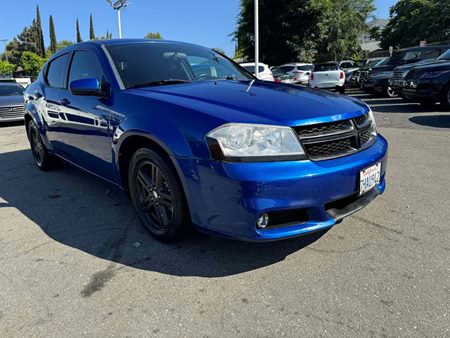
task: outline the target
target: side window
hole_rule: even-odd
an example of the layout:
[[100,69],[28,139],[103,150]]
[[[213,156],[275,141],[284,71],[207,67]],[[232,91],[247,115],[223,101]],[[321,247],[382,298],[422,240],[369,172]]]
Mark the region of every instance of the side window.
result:
[[440,56],[441,52],[441,50],[426,50],[422,52],[422,60],[430,59],[434,59]]
[[46,79],[50,87],[59,88],[65,88],[66,68],[69,54],[65,54],[50,62],[48,67]]
[[96,56],[92,52],[86,51],[78,51],[74,54],[70,68],[69,75],[69,84],[73,81],[85,78],[96,78],[101,84],[103,76],[103,71],[101,66]]
[[403,60],[406,63],[414,62],[422,60],[421,59],[421,55],[420,57],[421,52],[419,51],[409,51],[404,55]]

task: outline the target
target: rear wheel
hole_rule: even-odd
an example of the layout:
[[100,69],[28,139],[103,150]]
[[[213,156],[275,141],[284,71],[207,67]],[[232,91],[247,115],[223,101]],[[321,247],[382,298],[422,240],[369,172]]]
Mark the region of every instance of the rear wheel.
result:
[[346,91],[345,85],[343,86],[338,86],[336,90],[340,93],[343,94],[345,94],[345,89]]
[[184,194],[175,173],[168,164],[159,154],[148,148],[143,148],[136,151],[131,160],[129,170],[129,186],[131,198],[137,214],[143,225],[150,233],[154,237],[159,240],[165,242],[170,242],[180,237],[187,228],[188,220],[188,214]]
[[44,171],[50,170],[54,167],[55,161],[53,157],[49,154],[47,149],[43,141],[38,128],[36,124],[33,120],[30,120],[28,124],[28,133],[30,145],[34,161],[38,168]]
[[441,101],[440,99],[441,104],[444,108],[445,109],[450,109],[450,85],[447,85],[442,92],[441,97]]

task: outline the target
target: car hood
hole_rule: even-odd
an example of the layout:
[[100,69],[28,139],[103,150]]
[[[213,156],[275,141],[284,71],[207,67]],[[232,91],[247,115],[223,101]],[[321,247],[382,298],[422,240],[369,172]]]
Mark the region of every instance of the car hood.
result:
[[426,65],[422,65],[414,67],[414,70],[417,71],[425,72],[426,71],[435,71],[446,70],[450,70],[450,61],[448,60],[443,60],[436,62]]
[[24,101],[23,96],[19,95],[16,95],[12,96],[0,96],[0,107],[19,106],[24,104]]
[[293,126],[316,123],[322,123],[354,117],[367,112],[369,108],[359,100],[320,90],[315,90],[291,85],[260,81],[205,81],[201,82],[135,89],[130,90],[132,93],[167,102],[188,108],[198,110],[217,117],[226,122],[257,123],[263,123]]
[[393,72],[391,71],[384,71],[382,72],[374,73],[369,75],[370,78],[375,79],[387,79],[393,77]]

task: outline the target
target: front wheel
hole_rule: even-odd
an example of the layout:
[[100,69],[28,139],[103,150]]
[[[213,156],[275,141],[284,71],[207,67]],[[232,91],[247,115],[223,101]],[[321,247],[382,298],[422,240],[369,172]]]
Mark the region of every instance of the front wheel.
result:
[[183,191],[175,173],[170,166],[159,154],[148,148],[143,148],[136,151],[131,160],[129,170],[129,187],[131,198],[137,214],[145,229],[149,231],[152,236],[161,241],[166,242],[170,242],[180,237],[189,224],[187,208]]
[[54,166],[55,162],[51,155],[49,154],[47,149],[43,141],[37,125],[33,120],[30,120],[28,124],[28,133],[30,145],[34,161],[38,168],[44,171],[51,170]]
[[398,93],[395,90],[395,89],[389,86],[387,86],[384,91],[386,96],[390,98],[396,98],[398,97]]
[[449,85],[445,87],[441,95],[441,101],[440,99],[441,104],[444,108],[445,109],[450,109],[450,85]]

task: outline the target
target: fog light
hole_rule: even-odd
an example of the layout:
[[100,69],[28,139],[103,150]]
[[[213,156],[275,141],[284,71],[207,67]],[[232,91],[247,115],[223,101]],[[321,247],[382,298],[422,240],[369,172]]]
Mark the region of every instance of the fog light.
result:
[[257,227],[262,229],[266,228],[269,222],[269,218],[268,214],[264,213],[257,219]]

